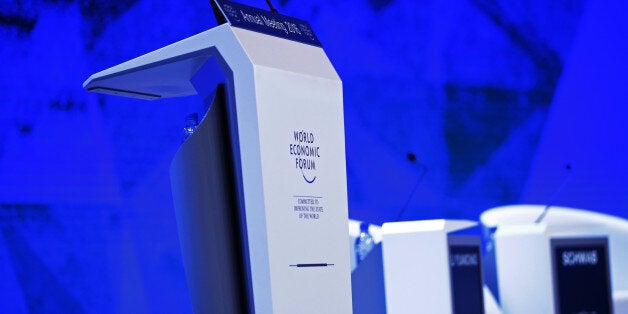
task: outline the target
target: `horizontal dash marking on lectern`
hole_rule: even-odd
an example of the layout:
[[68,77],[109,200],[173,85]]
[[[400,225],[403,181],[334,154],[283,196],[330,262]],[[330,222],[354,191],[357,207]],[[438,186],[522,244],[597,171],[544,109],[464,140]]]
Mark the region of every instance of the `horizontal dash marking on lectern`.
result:
[[328,263],[311,263],[307,264],[303,263],[305,264],[292,264],[288,266],[293,267],[323,267],[334,266],[334,264]]
[[316,198],[321,199],[324,197],[320,196],[315,196],[299,195],[295,195],[292,197],[299,198]]
[[92,92],[109,93],[118,95],[135,96],[144,97],[146,98],[157,99],[162,97],[160,95],[141,92],[132,91],[113,88],[96,86],[97,87],[91,87],[87,89],[88,91]]

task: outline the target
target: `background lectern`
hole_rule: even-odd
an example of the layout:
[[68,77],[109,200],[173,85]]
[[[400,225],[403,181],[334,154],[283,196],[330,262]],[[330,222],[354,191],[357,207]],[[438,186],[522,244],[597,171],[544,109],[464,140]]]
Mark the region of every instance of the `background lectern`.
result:
[[[272,313],[351,313],[351,295],[349,248],[346,243],[348,222],[342,89],[341,81],[308,24],[296,19],[227,1],[217,1],[218,7],[227,19],[227,23],[93,75],[83,85],[89,91],[146,99],[155,99],[199,94],[211,107],[194,134],[184,142],[171,165],[171,180],[184,263],[195,312],[230,313],[239,312]],[[216,72],[225,73],[225,88],[214,88]]]
[[440,220],[409,221],[385,223],[382,227],[383,261],[387,313],[392,314],[429,313],[485,313],[481,265],[479,237],[459,234],[459,233],[476,225],[476,222],[465,220]]
[[[535,205],[511,205],[489,209],[482,214],[481,220],[486,232],[489,244],[493,249],[493,258],[496,266],[498,289],[504,313],[538,313],[542,312],[571,313],[591,312],[602,313],[625,313],[627,308],[628,272],[628,221],[622,218],[585,210],[557,206]],[[542,221],[537,220],[544,214]]]

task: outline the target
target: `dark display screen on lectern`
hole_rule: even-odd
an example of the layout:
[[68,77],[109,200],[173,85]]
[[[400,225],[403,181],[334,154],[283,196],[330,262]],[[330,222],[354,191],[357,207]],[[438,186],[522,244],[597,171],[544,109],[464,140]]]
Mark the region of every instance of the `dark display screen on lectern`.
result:
[[554,294],[556,313],[574,313],[599,314],[612,313],[611,292],[610,283],[607,238],[564,238],[564,239],[551,239],[554,285]]
[[483,294],[483,288],[481,270],[481,264],[479,240],[477,237],[459,236],[449,236],[449,255],[452,296],[452,301],[453,313],[458,314],[477,314],[484,313]]
[[227,0],[213,0],[219,6],[228,22],[233,26],[286,39],[303,43],[319,47],[323,47],[308,22],[295,18],[270,11],[264,10]]

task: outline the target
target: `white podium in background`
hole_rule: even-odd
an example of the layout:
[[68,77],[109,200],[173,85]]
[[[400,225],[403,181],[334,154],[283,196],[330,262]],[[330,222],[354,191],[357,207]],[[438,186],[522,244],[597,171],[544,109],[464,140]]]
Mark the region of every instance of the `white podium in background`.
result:
[[[386,223],[382,226],[382,236],[386,307],[388,314],[413,313],[484,313],[484,308],[480,256],[480,245],[478,237],[461,236],[453,235],[455,232],[475,226],[477,222],[462,220],[427,220],[425,221],[414,221]],[[460,267],[469,269],[461,280],[454,279],[454,272]],[[454,295],[457,290],[459,298],[467,298],[457,305],[466,307],[457,311],[455,307],[456,299]],[[460,248],[466,249],[464,253],[455,251]]]
[[481,222],[485,227],[496,228],[492,241],[494,246],[500,299],[504,313],[550,313],[556,310],[556,292],[554,266],[552,262],[552,239],[564,240],[594,238],[608,238],[607,247],[610,279],[613,298],[611,305],[616,313],[628,311],[628,303],[626,297],[628,289],[628,220],[593,212],[556,206],[551,206],[541,223],[534,223],[546,207],[542,205],[515,205],[499,207],[485,211],[481,216]]
[[[230,22],[92,75],[83,85],[89,91],[146,99],[154,99],[199,94],[208,102],[214,88],[216,72],[223,72],[227,80],[223,96],[218,95],[198,129],[182,146],[171,166],[171,178],[183,257],[195,312],[238,313],[351,313],[350,256],[346,242],[348,221],[342,83],[326,55],[308,25],[281,15],[224,1],[218,1]],[[268,34],[279,29],[294,37],[301,37],[301,42]],[[268,33],[250,30],[268,26]]]

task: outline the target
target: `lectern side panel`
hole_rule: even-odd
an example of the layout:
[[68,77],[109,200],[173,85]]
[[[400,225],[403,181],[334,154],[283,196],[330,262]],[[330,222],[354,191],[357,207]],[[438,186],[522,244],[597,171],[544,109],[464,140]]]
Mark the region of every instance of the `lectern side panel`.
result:
[[274,313],[351,313],[350,260],[346,243],[348,218],[344,142],[344,132],[341,82],[267,67],[256,67],[255,75],[261,158],[263,177],[265,214],[267,230],[270,271]]
[[385,288],[386,294],[386,305],[388,313],[410,314],[417,313],[451,313],[450,280],[446,234],[441,230],[429,231],[404,232],[396,233],[385,233],[382,240],[383,246]]
[[495,250],[497,254],[496,264],[499,281],[499,292],[503,313],[523,314],[532,313],[553,313],[551,270],[549,255],[549,244],[544,233],[544,226],[540,225],[527,226],[523,224],[521,227],[499,228],[495,234]]
[[237,209],[235,198],[232,160],[230,148],[223,89],[218,88],[217,96],[208,113],[192,136],[183,144],[173,160],[170,171],[172,190],[182,252],[191,299],[196,313],[245,313],[247,301],[244,283],[243,260],[240,245]]

